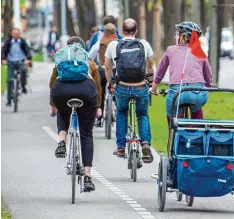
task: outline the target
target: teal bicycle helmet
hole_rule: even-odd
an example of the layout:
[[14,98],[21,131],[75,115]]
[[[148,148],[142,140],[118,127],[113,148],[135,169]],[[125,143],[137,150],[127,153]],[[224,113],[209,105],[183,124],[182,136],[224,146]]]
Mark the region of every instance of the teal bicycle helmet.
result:
[[182,33],[184,34],[190,39],[192,32],[194,29],[197,33],[199,38],[201,36],[202,32],[201,28],[195,23],[190,21],[185,21],[183,22],[175,25],[176,29],[180,32],[178,33]]

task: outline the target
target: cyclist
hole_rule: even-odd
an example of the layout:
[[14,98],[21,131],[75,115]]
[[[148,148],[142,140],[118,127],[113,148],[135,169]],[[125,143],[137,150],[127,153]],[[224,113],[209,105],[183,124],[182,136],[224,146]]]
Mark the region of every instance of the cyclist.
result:
[[26,85],[27,83],[27,70],[26,65],[30,64],[31,62],[31,55],[30,50],[27,44],[26,40],[21,37],[21,33],[20,29],[16,28],[13,28],[11,34],[11,35],[4,43],[2,48],[1,55],[2,64],[6,65],[7,64],[8,65],[7,88],[7,101],[6,105],[11,107],[12,89],[12,80],[14,76],[14,63],[18,63],[19,65],[19,70],[21,74],[21,79],[22,91],[23,93],[27,93]]
[[[84,186],[86,190],[93,191],[95,190],[95,186],[91,179],[91,170],[93,158],[93,127],[96,115],[96,114],[101,115],[100,108],[97,113],[97,108],[99,108],[101,103],[101,93],[100,80],[96,65],[92,60],[89,60],[89,71],[90,75],[89,78],[79,81],[64,81],[56,80],[58,75],[57,68],[54,68],[53,73],[50,80],[50,95],[51,99],[50,104],[50,114],[55,116],[57,108],[57,124],[58,128],[59,140],[58,146],[55,152],[55,157],[64,157],[66,150],[66,141],[67,133],[69,126],[69,122],[70,118],[71,110],[67,105],[67,101],[72,98],[77,98],[82,100],[84,104],[78,111],[79,120],[80,128],[82,155],[83,164],[85,169]],[[75,43],[80,43],[85,49],[85,45],[82,39],[78,37],[71,37],[67,42],[68,45]]]
[[59,38],[59,36],[56,26],[52,26],[51,30],[49,32],[48,42],[46,47],[48,52],[48,54],[54,54],[56,51],[56,42],[58,42]]
[[90,40],[93,34],[99,30],[99,28],[97,27],[93,27],[90,32],[89,35],[90,39],[87,40],[85,44],[86,44],[86,50],[89,51],[90,45]]
[[[181,78],[181,74],[183,70],[186,58],[186,54],[188,54],[187,58],[187,62],[185,66],[184,73],[182,88],[187,87],[196,87],[200,88],[207,87],[211,87],[212,78],[211,69],[209,62],[207,58],[199,58],[194,55],[189,49],[189,45],[191,37],[193,31],[196,43],[200,42],[198,38],[201,36],[202,31],[198,25],[193,22],[186,21],[179,24],[175,25],[176,29],[175,37],[176,41],[176,45],[169,47],[164,54],[162,59],[156,72],[153,85],[151,91],[153,93],[158,94],[157,88],[159,84],[163,78],[169,65],[169,82],[170,88],[168,92],[166,103],[167,119],[170,124],[171,106],[174,95],[178,92],[180,88]],[[181,93],[180,104],[187,103],[191,103],[191,118],[198,119],[203,119],[203,113],[201,108],[205,105],[208,99],[208,91],[189,91]],[[179,112],[179,117],[183,117],[184,114],[181,108]]]
[[[96,43],[91,49],[89,53],[89,58],[95,60],[98,55],[99,67],[99,72],[101,80],[102,92],[102,102],[101,106],[102,112],[104,108],[105,95],[106,89],[105,64],[105,55],[106,49],[109,43],[113,41],[118,39],[118,37],[115,32],[115,26],[111,23],[109,23],[105,25],[104,35],[101,39],[101,40]],[[99,117],[96,124],[97,127],[101,127],[101,121],[102,117]]]
[[118,28],[116,26],[116,19],[111,15],[107,15],[109,16],[105,16],[103,20],[103,26],[100,27],[98,31],[93,34],[91,38],[90,43],[89,51],[90,51],[93,45],[100,40],[104,33],[104,26],[109,23],[110,23],[114,24],[116,28],[115,27],[116,34],[118,37],[118,39],[122,39],[122,37],[119,32]]
[[148,93],[149,85],[145,79],[148,67],[148,73],[153,73],[153,51],[150,45],[146,40],[140,39],[135,39],[137,32],[137,24],[135,20],[131,19],[128,19],[123,22],[122,31],[124,38],[120,42],[116,41],[111,42],[108,46],[105,55],[105,70],[107,82],[112,84],[111,79],[113,66],[116,66],[116,78],[118,81],[115,91],[115,95],[117,107],[116,134],[117,141],[116,139],[117,149],[112,153],[118,157],[124,157],[125,154],[128,114],[128,105],[130,97],[136,98],[136,113],[138,121],[138,127],[141,143],[143,156],[142,157],[143,162],[150,163],[153,161],[153,156],[151,150],[151,136],[149,119],[148,114],[148,109],[149,97]]

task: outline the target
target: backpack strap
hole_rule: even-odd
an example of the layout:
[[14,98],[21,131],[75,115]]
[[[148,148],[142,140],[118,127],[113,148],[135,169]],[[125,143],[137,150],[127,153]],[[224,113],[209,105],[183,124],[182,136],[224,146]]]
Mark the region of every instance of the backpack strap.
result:
[[68,49],[68,61],[72,60],[71,59],[71,46],[69,46]]
[[116,62],[119,58],[120,54],[120,49],[122,45],[123,41],[124,40],[118,39],[117,41],[118,43],[116,47],[116,57],[114,59]]

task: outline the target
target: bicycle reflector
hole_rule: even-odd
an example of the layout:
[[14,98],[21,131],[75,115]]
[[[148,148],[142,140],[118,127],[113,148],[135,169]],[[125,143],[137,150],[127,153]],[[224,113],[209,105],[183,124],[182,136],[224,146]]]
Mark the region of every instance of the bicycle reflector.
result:
[[234,166],[230,163],[226,165],[226,169],[229,170],[231,170],[233,167]]
[[187,168],[189,165],[190,164],[186,161],[185,160],[182,164],[183,168]]

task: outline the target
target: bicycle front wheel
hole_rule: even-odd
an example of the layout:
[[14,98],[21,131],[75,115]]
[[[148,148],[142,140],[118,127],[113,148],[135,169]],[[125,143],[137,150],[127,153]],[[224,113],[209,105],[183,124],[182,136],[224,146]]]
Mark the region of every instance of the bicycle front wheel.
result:
[[134,183],[135,182],[137,181],[137,153],[134,149],[134,151],[132,151],[132,164],[131,175]]
[[73,132],[73,135],[71,137],[72,155],[72,172],[71,176],[72,186],[72,204],[76,203],[75,202],[75,198],[76,184],[76,174],[77,168],[76,161],[77,149],[76,145],[77,147],[77,139],[75,134]]
[[13,111],[16,112],[18,111],[18,94],[19,84],[17,80],[15,78],[14,80],[14,84],[13,87],[14,85],[13,90]]
[[111,134],[112,118],[112,96],[110,95],[108,95],[107,104],[107,109],[106,122],[106,126],[105,124],[106,130],[106,135],[107,139],[111,139]]

